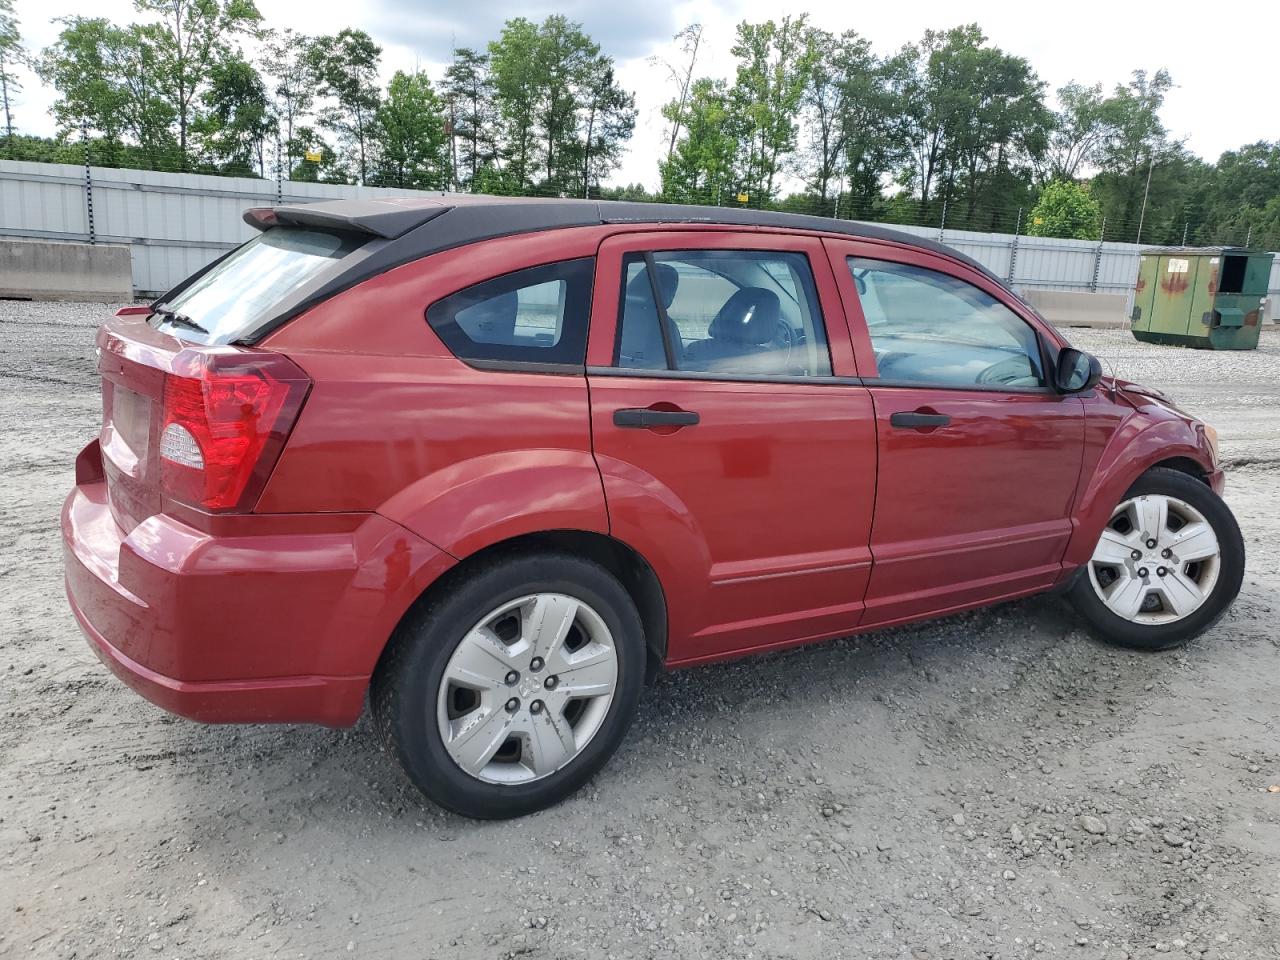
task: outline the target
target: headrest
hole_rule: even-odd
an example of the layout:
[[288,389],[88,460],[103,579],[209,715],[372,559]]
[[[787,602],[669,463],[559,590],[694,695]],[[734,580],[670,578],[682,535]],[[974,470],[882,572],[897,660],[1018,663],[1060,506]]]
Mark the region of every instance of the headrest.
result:
[[[661,263],[655,263],[655,275],[657,279],[657,285],[663,301],[662,305],[664,310],[669,309],[675,298],[679,282],[678,270],[669,264]],[[626,293],[627,297],[637,297],[643,299],[651,299],[651,291],[649,277],[643,269],[628,285]]]
[[777,332],[777,325],[781,315],[779,298],[775,293],[763,288],[750,287],[737,290],[720,309],[709,326],[708,333],[711,338],[736,344],[759,345],[771,343]]
[[486,343],[510,343],[514,336],[515,326],[519,305],[518,295],[516,291],[510,291],[487,299],[459,311],[458,320],[473,340]]

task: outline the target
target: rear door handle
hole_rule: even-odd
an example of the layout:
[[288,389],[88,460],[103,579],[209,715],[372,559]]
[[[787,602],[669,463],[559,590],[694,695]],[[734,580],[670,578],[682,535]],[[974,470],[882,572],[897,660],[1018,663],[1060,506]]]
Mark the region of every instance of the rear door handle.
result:
[[625,408],[616,410],[613,415],[613,421],[616,426],[624,428],[649,428],[665,426],[693,426],[701,422],[698,412],[681,410],[658,410],[647,408]]
[[951,419],[948,415],[942,414],[915,411],[913,412],[898,412],[891,414],[890,421],[891,426],[898,428],[920,429],[925,428],[935,428],[950,425]]

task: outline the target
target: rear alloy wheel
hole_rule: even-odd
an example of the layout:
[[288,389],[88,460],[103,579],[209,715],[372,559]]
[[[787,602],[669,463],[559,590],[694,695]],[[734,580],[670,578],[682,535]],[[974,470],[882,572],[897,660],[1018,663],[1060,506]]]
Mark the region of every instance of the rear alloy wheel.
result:
[[1105,639],[1140,649],[1163,649],[1181,644],[1207,629],[1223,614],[1238,593],[1244,568],[1244,546],[1234,518],[1222,500],[1205,485],[1183,473],[1157,468],[1140,478],[1117,505],[1071,595],[1078,610]]
[[374,676],[371,700],[377,727],[409,777],[426,796],[452,811],[478,818],[515,817],[549,806],[574,792],[607,761],[623,738],[638,704],[646,657],[642,623],[630,595],[606,569],[584,558],[556,552],[529,552],[480,561],[451,576],[400,626]]
[[446,749],[459,768],[482,781],[503,784],[524,783],[552,775],[576,758],[601,728],[615,693],[618,676],[617,654],[612,634],[602,617],[586,603],[565,594],[541,593],[508,601],[486,615],[462,638],[446,665],[438,698],[437,723]]

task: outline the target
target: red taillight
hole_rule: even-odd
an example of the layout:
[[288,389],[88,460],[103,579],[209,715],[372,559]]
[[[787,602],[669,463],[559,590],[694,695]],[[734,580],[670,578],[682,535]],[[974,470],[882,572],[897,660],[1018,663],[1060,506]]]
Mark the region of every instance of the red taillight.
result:
[[213,512],[252,508],[296,418],[311,381],[281,355],[237,353],[207,356],[192,376],[165,374],[160,446],[162,484],[165,494],[185,504]]

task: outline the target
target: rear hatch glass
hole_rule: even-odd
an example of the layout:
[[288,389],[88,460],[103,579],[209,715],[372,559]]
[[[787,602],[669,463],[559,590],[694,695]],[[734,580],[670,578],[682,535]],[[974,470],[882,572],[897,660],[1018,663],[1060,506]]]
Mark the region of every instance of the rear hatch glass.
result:
[[231,253],[198,278],[159,302],[151,323],[185,340],[211,344],[227,344],[250,334],[273,315],[283,300],[305,287],[317,286],[340,272],[339,263],[369,240],[369,236],[295,227],[278,227],[269,229]]

